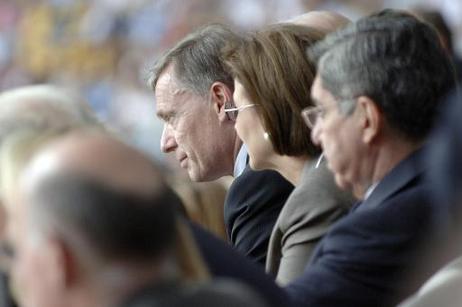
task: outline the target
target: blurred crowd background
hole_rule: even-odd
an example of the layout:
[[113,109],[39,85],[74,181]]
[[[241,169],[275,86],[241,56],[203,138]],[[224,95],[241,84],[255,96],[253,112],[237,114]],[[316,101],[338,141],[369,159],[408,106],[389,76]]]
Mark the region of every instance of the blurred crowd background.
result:
[[123,136],[128,141],[157,159],[166,161],[158,148],[162,126],[155,116],[155,97],[146,84],[146,75],[154,59],[164,50],[198,26],[212,22],[222,22],[243,30],[255,29],[265,24],[281,21],[310,10],[324,9],[337,11],[355,20],[364,15],[384,7],[401,8],[425,7],[439,10],[454,33],[454,50],[462,54],[462,0],[346,0],[342,1],[304,0],[90,0],[0,0],[0,91],[27,84],[44,83],[56,84],[78,92],[90,103],[100,118]]

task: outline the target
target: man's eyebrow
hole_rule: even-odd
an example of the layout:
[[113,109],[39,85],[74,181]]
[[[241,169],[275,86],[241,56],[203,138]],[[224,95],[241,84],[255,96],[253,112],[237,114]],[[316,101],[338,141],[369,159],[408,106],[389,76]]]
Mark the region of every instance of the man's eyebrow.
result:
[[157,111],[156,113],[157,117],[164,121],[166,121],[171,118],[171,117],[175,115],[175,113],[171,111]]

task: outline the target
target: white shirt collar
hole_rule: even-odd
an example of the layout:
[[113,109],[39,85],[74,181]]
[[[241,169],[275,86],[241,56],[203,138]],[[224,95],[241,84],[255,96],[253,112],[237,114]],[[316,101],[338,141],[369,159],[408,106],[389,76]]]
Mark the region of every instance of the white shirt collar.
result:
[[369,199],[369,197],[373,192],[379,183],[380,182],[375,182],[377,183],[372,184],[366,191],[363,201],[367,200],[368,197]]
[[245,144],[242,144],[235,161],[234,168],[234,173],[233,171],[234,177],[237,177],[242,174],[247,164],[247,159],[248,153]]

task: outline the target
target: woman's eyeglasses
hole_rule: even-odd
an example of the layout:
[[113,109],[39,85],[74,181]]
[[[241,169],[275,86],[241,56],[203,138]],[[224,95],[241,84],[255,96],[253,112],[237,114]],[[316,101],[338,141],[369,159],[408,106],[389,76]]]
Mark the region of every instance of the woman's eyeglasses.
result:
[[249,105],[245,105],[238,107],[226,108],[225,107],[224,112],[228,114],[229,118],[232,120],[236,120],[236,119],[238,115],[239,111],[252,107],[257,106],[254,104],[247,104]]

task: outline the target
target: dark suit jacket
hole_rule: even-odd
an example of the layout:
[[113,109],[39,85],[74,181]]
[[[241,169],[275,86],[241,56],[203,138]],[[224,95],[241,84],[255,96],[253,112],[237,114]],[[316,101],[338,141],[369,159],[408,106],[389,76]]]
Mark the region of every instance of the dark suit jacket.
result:
[[248,259],[234,250],[232,247],[208,232],[197,225],[191,223],[191,229],[199,249],[213,277],[218,278],[222,277],[235,280],[248,286],[260,296],[270,306],[276,307],[279,306],[289,306],[288,302],[289,300],[284,291],[276,285],[272,278],[264,272],[262,267],[256,265]]
[[10,294],[7,276],[3,273],[0,273],[0,307],[12,307],[16,306],[13,302]]
[[263,266],[265,265],[267,251],[269,240],[273,227],[286,200],[292,191],[294,187],[277,172],[268,170],[262,171],[252,171],[248,165],[243,173],[234,179],[227,196],[224,209],[225,223],[230,241],[237,251]]
[[367,306],[392,306],[411,293],[402,292],[405,273],[410,271],[418,258],[423,243],[430,243],[441,223],[447,220],[448,207],[433,203],[429,200],[427,187],[423,180],[423,168],[420,163],[421,151],[417,151],[394,168],[378,185],[369,197],[349,214],[334,225],[317,247],[314,255],[302,276],[287,287],[288,293],[298,306],[330,306],[352,306],[356,307]]

